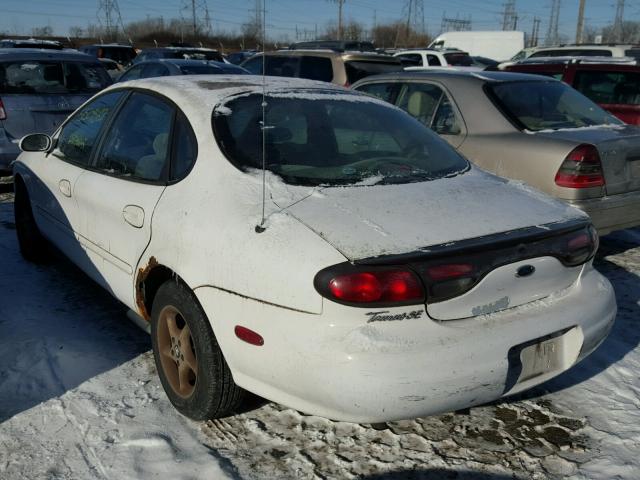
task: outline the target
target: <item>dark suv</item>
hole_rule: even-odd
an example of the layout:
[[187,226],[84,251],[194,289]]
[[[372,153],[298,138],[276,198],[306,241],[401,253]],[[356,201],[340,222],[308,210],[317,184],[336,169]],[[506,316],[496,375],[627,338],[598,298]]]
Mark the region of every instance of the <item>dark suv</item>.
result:
[[632,62],[615,62],[604,59],[600,60],[584,58],[551,58],[547,59],[532,59],[505,66],[501,68],[506,71],[530,73],[548,76],[561,80],[570,85],[609,112],[629,124],[640,125],[640,67]]
[[129,66],[137,56],[136,50],[132,46],[116,44],[94,44],[80,47],[79,50],[84,53],[100,59],[107,59],[112,60],[123,67]]

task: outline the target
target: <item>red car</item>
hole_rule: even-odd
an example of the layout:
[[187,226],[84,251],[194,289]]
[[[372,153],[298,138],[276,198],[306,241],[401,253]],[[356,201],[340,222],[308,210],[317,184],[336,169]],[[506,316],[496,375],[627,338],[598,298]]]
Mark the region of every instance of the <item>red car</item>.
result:
[[615,63],[608,59],[599,61],[592,58],[576,59],[558,58],[528,60],[509,65],[500,66],[500,70],[537,74],[549,76],[562,80],[623,121],[629,124],[640,125],[640,66],[630,62]]

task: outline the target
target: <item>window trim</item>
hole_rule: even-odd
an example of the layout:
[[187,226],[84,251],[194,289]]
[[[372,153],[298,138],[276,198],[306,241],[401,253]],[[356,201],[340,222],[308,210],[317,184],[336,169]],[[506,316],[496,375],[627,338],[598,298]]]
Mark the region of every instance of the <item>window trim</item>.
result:
[[[106,128],[110,125],[115,113],[119,111],[123,103],[130,94],[124,89],[113,89],[115,90],[104,91],[93,97],[74,112],[64,121],[52,135],[52,144],[50,148],[46,153],[45,158],[50,155],[63,162],[76,166],[85,170],[89,170],[94,161],[97,148],[101,145],[103,135]],[[69,159],[58,156],[53,153],[57,147],[60,135],[65,127],[83,110],[91,103],[93,103],[103,96],[119,92],[124,90],[124,93],[116,103],[103,122],[98,132],[87,163],[85,164],[73,161]]]
[[[375,84],[386,84],[391,83],[397,85],[393,96],[393,102],[388,102],[399,108],[397,102],[403,84],[415,83],[418,84],[429,84],[437,87],[441,90],[443,95],[446,95],[454,110],[461,130],[459,134],[449,136],[453,137],[466,138],[468,131],[465,119],[455,99],[449,90],[442,83],[429,79],[404,79],[390,79],[366,82],[359,86]],[[426,127],[432,129],[431,127],[436,111],[440,104],[443,97],[441,96],[431,118],[430,125]],[[360,91],[358,88],[356,91]]]
[[[198,159],[199,147],[197,136],[186,114],[169,98],[152,90],[138,87],[125,87],[111,90],[109,92],[120,91],[124,91],[125,94],[116,108],[114,108],[108,121],[103,125],[103,129],[98,137],[99,141],[94,147],[89,165],[84,169],[103,175],[129,182],[152,185],[163,186],[169,186],[178,183],[188,176],[193,170]],[[129,177],[125,177],[119,174],[106,172],[106,171],[95,166],[99,154],[102,152],[107,134],[128,99],[136,92],[157,98],[172,107],[173,112],[171,122],[168,145],[169,163],[169,168],[163,172],[163,178],[159,180],[147,180],[139,178]],[[178,114],[181,114],[186,121],[186,125],[191,129],[195,143],[195,158],[190,167],[183,176],[175,179],[169,178],[174,155],[175,132],[176,128]]]

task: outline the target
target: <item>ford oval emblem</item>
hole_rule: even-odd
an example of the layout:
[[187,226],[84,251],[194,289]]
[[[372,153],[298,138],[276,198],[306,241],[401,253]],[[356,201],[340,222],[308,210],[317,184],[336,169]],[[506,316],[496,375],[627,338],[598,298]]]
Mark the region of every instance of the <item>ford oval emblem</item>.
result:
[[524,265],[520,267],[519,267],[516,274],[516,277],[527,277],[531,275],[535,272],[535,267],[531,265]]

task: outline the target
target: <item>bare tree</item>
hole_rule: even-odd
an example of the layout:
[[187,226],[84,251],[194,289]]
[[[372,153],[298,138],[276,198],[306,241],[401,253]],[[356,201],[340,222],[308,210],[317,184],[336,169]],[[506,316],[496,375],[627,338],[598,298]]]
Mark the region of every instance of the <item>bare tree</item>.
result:
[[84,36],[84,30],[82,27],[76,26],[71,26],[69,29],[69,36],[72,38],[79,38]]

